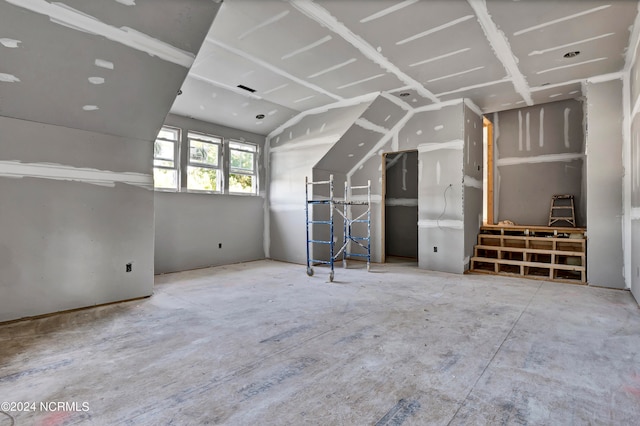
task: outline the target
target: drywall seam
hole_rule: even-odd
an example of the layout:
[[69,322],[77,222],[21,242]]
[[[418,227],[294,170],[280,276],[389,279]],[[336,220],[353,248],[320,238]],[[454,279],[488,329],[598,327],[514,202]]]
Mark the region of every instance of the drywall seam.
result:
[[422,220],[418,221],[418,228],[442,228],[457,229],[464,230],[464,224],[462,220]]
[[498,80],[487,82],[469,86],[463,87],[449,91],[436,94],[436,96],[441,97],[451,94],[462,92],[469,90],[486,87],[498,84],[505,83],[510,83],[511,81],[510,77],[505,77],[505,78]]
[[282,19],[287,16],[291,12],[288,10],[286,10],[274,16],[269,18],[257,25],[246,30],[238,36],[238,40],[242,40],[251,34]]
[[327,10],[310,0],[298,0],[289,4],[309,18],[334,32],[361,52],[366,57],[383,68],[385,70],[393,74],[402,82],[410,86],[422,96],[436,102],[440,101],[436,96],[417,81],[402,71],[374,48],[331,15]]
[[416,198],[386,198],[385,203],[386,206],[400,206],[411,207],[418,206],[418,199]]
[[604,5],[590,9],[570,15],[550,21],[533,26],[514,32],[513,35],[516,36],[539,29],[562,22],[569,20],[592,13],[605,9],[612,5]]
[[263,249],[265,258],[270,258],[270,247],[271,243],[270,240],[271,236],[270,227],[271,220],[270,211],[270,194],[271,168],[269,163],[271,151],[270,141],[267,137],[265,140],[263,157],[263,162],[265,181],[264,185],[265,191],[265,195],[263,203],[263,222],[264,226],[263,231]]
[[483,30],[487,39],[492,47],[498,58],[501,61],[507,72],[511,77],[515,89],[530,107],[533,102],[528,85],[524,76],[520,71],[517,64],[517,59],[514,55],[507,39],[503,32],[499,30],[489,14],[485,0],[467,0],[474,11]]
[[472,100],[468,98],[464,98],[463,101],[465,105],[479,117],[482,118],[483,114],[481,110]]
[[356,119],[355,124],[364,129],[373,131],[378,133],[385,134],[389,132],[389,130],[366,119],[361,117],[361,118]]
[[376,19],[378,19],[387,15],[395,12],[401,9],[411,5],[421,0],[404,0],[392,6],[386,8],[380,11],[366,17],[360,20],[360,23],[366,23]]
[[464,186],[469,187],[470,187],[482,190],[483,189],[483,185],[482,181],[467,175],[465,175],[464,178]]
[[351,58],[341,63],[340,63],[324,69],[307,76],[307,78],[311,79],[339,69],[352,63],[357,61],[357,59],[355,58]]
[[396,42],[395,45],[402,45],[407,43],[424,37],[446,29],[473,18],[473,15],[467,15],[453,20],[419,33],[411,36],[402,40]]
[[79,168],[51,163],[22,163],[18,161],[0,161],[0,176],[11,178],[20,178],[27,177],[80,182],[103,186],[114,187],[117,182],[140,187],[153,190],[153,178],[150,174],[146,174],[123,172],[117,172],[86,168]]
[[18,82],[22,81],[19,78],[14,75],[5,73],[0,73],[0,82],[6,82],[11,83]]
[[270,148],[270,153],[274,153],[286,151],[294,151],[314,147],[328,145],[332,145],[339,140],[341,134],[332,134],[330,135],[322,136],[322,137],[300,142],[289,143],[281,146],[277,146]]
[[332,109],[353,106],[366,102],[372,102],[381,92],[374,92],[349,99],[342,99],[334,103],[310,109],[300,113],[272,131],[267,137],[269,139],[280,135],[284,130],[297,124],[306,116],[324,113]]
[[328,35],[310,44],[286,54],[281,57],[282,60],[290,59],[290,58],[319,46],[333,39],[330,35]]
[[427,112],[430,111],[440,110],[446,107],[459,105],[463,103],[463,99],[456,99],[452,100],[443,102],[439,102],[434,104],[427,105],[413,109],[413,113]]
[[475,71],[480,70],[486,68],[483,66],[479,66],[465,70],[453,73],[438,77],[427,80],[427,83],[430,83],[462,75]]
[[577,84],[581,84],[586,80],[584,79],[577,79],[573,80],[570,80],[559,83],[546,85],[544,86],[539,86],[531,87],[530,90],[533,93],[541,91],[550,90],[559,87],[564,87],[570,85]]
[[570,68],[587,64],[602,61],[608,59],[608,57],[598,57],[600,58],[596,58],[589,60],[588,60],[581,62],[565,65],[554,67],[548,69],[537,71],[536,74],[543,74],[549,72],[556,71],[562,69]]
[[402,109],[406,111],[410,111],[413,110],[413,107],[409,105],[409,104],[394,96],[389,93],[391,92],[382,92],[380,95],[398,106]]
[[194,54],[183,50],[130,28],[125,27],[117,28],[107,24],[91,16],[60,3],[50,3],[44,0],[6,0],[8,3],[49,17],[51,21],[77,30],[101,36],[113,41],[164,60],[187,68],[191,67],[195,58]]
[[633,281],[632,274],[632,225],[631,221],[632,213],[631,197],[632,191],[631,175],[632,167],[631,155],[632,151],[631,146],[631,123],[630,108],[631,98],[630,69],[624,75],[622,82],[623,115],[622,130],[623,141],[622,142],[622,162],[624,170],[623,181],[623,210],[624,214],[622,227],[624,276],[626,288],[630,288]]
[[569,162],[585,158],[585,154],[579,153],[563,153],[561,154],[553,154],[525,157],[512,157],[499,159],[495,162],[497,166],[509,166],[521,164],[550,163],[548,162]]
[[628,46],[625,58],[625,62],[624,71],[630,72],[631,69],[636,60],[637,51],[640,40],[640,2],[637,8],[636,16],[634,22],[632,31],[630,35]]
[[234,54],[257,64],[300,85],[308,88],[336,100],[342,100],[343,98],[326,90],[319,86],[297,77],[263,60],[253,56],[241,50],[226,44],[211,37],[207,37],[206,41]]
[[460,139],[454,140],[446,142],[438,143],[427,143],[419,144],[417,147],[418,152],[421,153],[429,152],[448,149],[449,150],[463,150],[464,146],[464,141]]
[[569,43],[563,45],[555,46],[551,48],[535,51],[530,52],[528,56],[532,56],[544,54],[546,53],[564,49],[572,46],[581,44],[600,39],[616,34],[614,33],[607,33],[601,35],[588,38]]
[[408,111],[403,118],[398,121],[395,126],[374,145],[368,153],[363,156],[346,175],[347,179],[350,180],[355,171],[367,161],[374,156],[376,152],[380,149],[390,140],[395,136],[397,136],[399,132],[414,115],[414,111]]
[[243,89],[233,86],[218,82],[192,71],[188,74],[187,78],[192,78],[206,83],[232,92],[235,94],[255,100],[260,100],[264,99],[260,96]]
[[460,54],[468,51],[472,49],[470,48],[465,48],[444,54],[429,58],[430,59],[423,60],[410,64],[409,63],[409,67],[413,67],[422,65],[440,60],[446,58]]

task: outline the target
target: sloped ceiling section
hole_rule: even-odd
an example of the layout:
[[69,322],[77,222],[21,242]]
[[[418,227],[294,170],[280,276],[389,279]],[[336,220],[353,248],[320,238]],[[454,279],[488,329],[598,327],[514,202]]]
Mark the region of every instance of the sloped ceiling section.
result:
[[1,0],[0,8],[0,115],[9,117],[144,140],[154,139],[191,66],[220,6],[218,2],[197,0],[165,1],[160,4],[153,0],[61,0],[56,2],[41,0]]
[[[267,135],[297,114],[311,109],[371,93],[387,93],[415,108],[468,97],[486,113],[582,96],[581,83],[590,77],[621,72],[638,6],[637,0],[565,0],[288,0],[225,0],[200,52],[171,112]],[[564,57],[569,52],[581,52],[576,56]]]

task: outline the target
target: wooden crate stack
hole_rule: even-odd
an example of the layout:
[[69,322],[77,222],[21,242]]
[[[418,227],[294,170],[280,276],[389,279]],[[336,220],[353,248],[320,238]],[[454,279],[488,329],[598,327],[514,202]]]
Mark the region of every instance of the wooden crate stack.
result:
[[575,283],[580,284],[586,284],[586,229],[569,227],[522,226],[482,225],[470,266],[470,272],[478,272]]

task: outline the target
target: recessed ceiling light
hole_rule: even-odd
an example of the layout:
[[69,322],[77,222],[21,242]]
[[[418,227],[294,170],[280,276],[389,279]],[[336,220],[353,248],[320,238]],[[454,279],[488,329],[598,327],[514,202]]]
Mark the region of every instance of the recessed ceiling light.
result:
[[398,95],[401,97],[405,97],[410,96],[410,93],[408,92],[403,92]]
[[572,52],[568,52],[563,55],[564,58],[572,58],[578,56],[580,53],[580,51],[570,51]]
[[256,119],[264,119],[265,117],[265,115],[263,114],[258,114],[257,116],[256,114]]

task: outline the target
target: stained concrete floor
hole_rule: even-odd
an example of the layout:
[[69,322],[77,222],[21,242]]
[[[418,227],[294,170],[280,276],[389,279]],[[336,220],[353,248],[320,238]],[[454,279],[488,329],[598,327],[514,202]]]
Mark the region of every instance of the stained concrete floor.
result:
[[76,424],[153,425],[227,424],[232,425],[467,425],[480,424],[610,425],[638,424],[640,417],[640,309],[628,292],[563,284],[479,275],[460,276],[423,271],[403,264],[374,265],[370,274],[359,267],[336,271],[336,282],[328,283],[326,270],[317,269],[314,277],[306,277],[305,267],[267,260],[156,277],[155,296],[146,299],[0,326],[0,401],[76,402],[73,410],[21,412],[0,413],[0,425],[72,425]]

